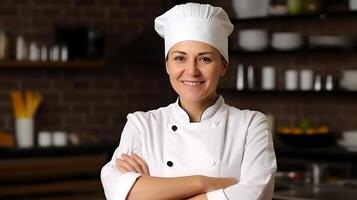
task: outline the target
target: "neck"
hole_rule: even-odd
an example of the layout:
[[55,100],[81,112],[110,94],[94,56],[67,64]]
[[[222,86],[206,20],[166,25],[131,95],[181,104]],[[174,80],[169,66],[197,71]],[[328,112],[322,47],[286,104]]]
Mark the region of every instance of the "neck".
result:
[[204,111],[209,107],[215,103],[218,98],[216,94],[215,96],[209,99],[202,102],[189,102],[182,99],[180,99],[180,104],[181,106],[186,112],[189,116],[190,120],[190,122],[199,122],[201,121],[201,117]]

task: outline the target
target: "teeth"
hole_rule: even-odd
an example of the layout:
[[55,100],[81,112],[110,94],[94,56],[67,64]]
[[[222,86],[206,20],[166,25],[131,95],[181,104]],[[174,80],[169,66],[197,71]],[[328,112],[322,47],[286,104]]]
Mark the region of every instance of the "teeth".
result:
[[195,86],[202,84],[204,82],[198,81],[184,81],[182,82],[186,85]]

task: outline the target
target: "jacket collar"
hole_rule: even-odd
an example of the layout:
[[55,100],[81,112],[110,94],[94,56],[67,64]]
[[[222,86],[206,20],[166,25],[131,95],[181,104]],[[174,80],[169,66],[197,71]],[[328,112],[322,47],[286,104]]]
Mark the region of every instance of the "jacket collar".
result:
[[[209,107],[202,113],[201,120],[200,122],[204,122],[208,120],[211,121],[215,120],[218,116],[221,111],[222,113],[223,106],[225,103],[223,97],[220,95],[217,99],[215,103]],[[190,121],[189,115],[186,112],[179,104],[179,99],[178,97],[176,101],[173,105],[173,112],[176,119],[177,120],[181,122],[189,123]]]

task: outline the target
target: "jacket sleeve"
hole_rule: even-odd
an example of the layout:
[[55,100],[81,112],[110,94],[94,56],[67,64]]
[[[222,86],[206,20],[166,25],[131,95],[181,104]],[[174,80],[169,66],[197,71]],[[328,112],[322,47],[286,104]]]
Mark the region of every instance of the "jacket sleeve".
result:
[[207,193],[208,200],[234,200],[238,199],[245,200],[271,200],[273,195],[275,174],[276,170],[276,160],[271,133],[268,127],[266,118],[263,114],[259,113],[253,118],[251,125],[248,128],[248,132],[246,136],[246,141],[244,149],[243,159],[241,167],[241,171],[239,183],[224,189],[214,191]]
[[131,172],[126,173],[122,173],[116,168],[115,164],[115,160],[120,157],[122,153],[129,153],[134,152],[141,156],[141,144],[138,130],[130,118],[129,114],[128,120],[123,130],[119,146],[115,151],[111,160],[102,168],[101,173],[101,179],[104,190],[105,195],[107,200],[125,200],[129,192],[136,181],[140,174]]

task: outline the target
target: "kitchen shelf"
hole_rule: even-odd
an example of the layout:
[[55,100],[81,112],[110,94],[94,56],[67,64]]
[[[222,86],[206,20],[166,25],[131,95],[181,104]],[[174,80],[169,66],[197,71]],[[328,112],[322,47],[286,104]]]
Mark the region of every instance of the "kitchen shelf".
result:
[[357,51],[353,49],[339,49],[327,48],[325,49],[321,48],[317,49],[313,49],[303,48],[304,49],[292,50],[288,50],[284,51],[280,50],[268,49],[261,51],[246,51],[238,49],[231,49],[230,52],[231,53],[235,55],[246,55],[265,54],[273,55],[275,54],[280,56],[281,54],[286,55],[293,54],[291,55],[302,54],[321,54],[319,53],[326,54],[340,55],[344,55],[347,53],[353,54],[357,53]]
[[62,147],[43,147],[21,148],[14,147],[8,148],[0,148],[0,157],[3,159],[17,158],[38,157],[50,157],[73,156],[85,155],[98,154],[104,154],[111,155],[114,151],[116,147],[115,145],[106,145],[95,144],[91,145],[86,145],[70,146],[70,145]]
[[101,60],[87,61],[78,61],[58,62],[42,62],[38,61],[34,62],[30,61],[14,61],[8,60],[10,61],[0,61],[0,69],[23,69],[27,68],[34,69],[39,69],[44,68],[48,69],[52,68],[56,69],[61,68],[71,69],[72,68],[76,69],[80,68],[89,69],[95,69],[104,68],[105,66],[105,62]]
[[226,89],[219,89],[219,92],[226,93],[241,95],[288,95],[319,95],[332,96],[336,95],[341,96],[341,95],[352,96],[357,96],[357,91],[338,90],[326,91],[301,91],[297,90],[295,91],[277,90],[244,90]]
[[241,18],[242,19],[237,18],[233,18],[231,19],[233,23],[249,22],[256,21],[260,21],[273,20],[271,21],[278,20],[301,20],[314,19],[323,20],[332,18],[351,17],[357,17],[357,12],[355,11],[336,11],[336,12],[316,13],[310,14],[290,15],[273,15],[265,17],[261,17]]

